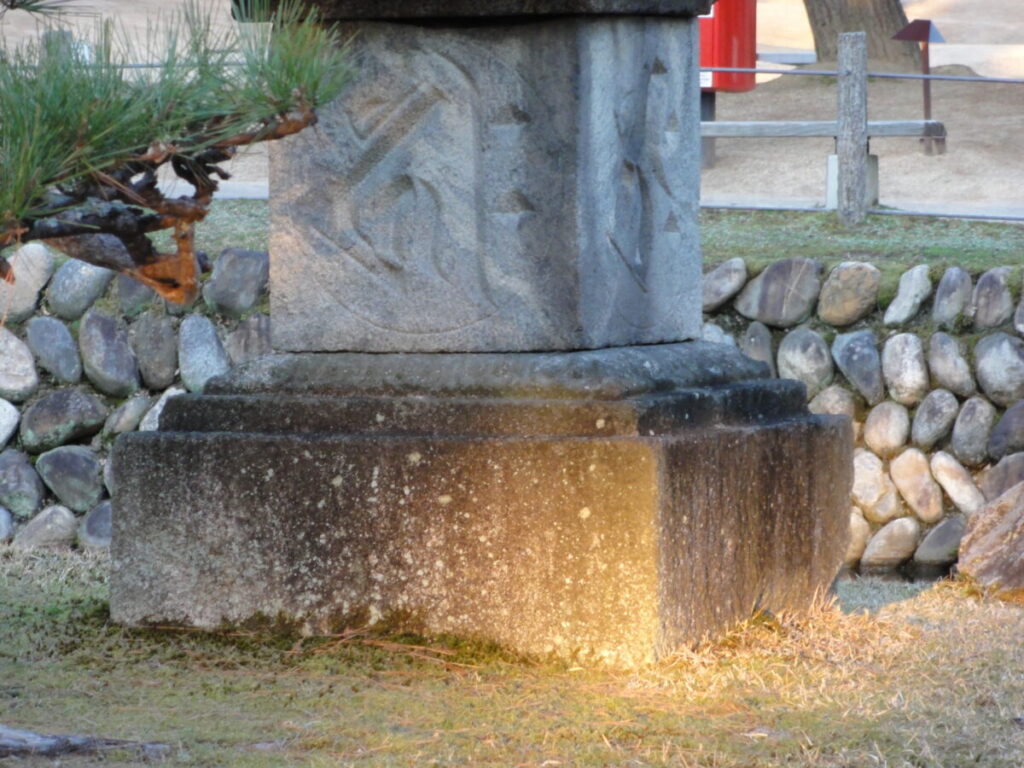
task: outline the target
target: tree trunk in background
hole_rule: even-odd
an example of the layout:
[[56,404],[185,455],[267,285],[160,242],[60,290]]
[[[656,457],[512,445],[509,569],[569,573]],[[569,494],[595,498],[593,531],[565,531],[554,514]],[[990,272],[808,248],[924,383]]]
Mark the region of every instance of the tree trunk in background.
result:
[[891,40],[892,36],[909,22],[899,0],[803,0],[814,37],[818,61],[835,61],[837,57],[837,37],[842,32],[864,31],[867,35],[869,59],[886,61],[918,72],[920,68],[920,56],[918,44]]

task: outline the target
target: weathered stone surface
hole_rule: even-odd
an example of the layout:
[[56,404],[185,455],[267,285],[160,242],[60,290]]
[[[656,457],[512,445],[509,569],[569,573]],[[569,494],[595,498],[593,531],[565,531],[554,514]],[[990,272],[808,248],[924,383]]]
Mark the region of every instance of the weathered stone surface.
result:
[[702,325],[701,339],[706,342],[718,344],[725,344],[736,347],[735,339],[715,323],[709,322]]
[[919,565],[926,566],[949,566],[957,561],[959,547],[966,528],[966,522],[963,516],[954,515],[935,526],[925,537],[914,553],[914,562]]
[[953,456],[948,453],[940,451],[931,456],[930,465],[931,471],[933,476],[956,506],[958,510],[968,516],[973,515],[985,502],[985,497],[975,484],[969,473]]
[[921,530],[919,521],[912,517],[905,517],[890,522],[877,531],[870,541],[861,559],[861,569],[878,570],[896,568],[910,559],[916,551]]
[[1018,304],[1014,313],[1013,322],[1014,329],[1019,335],[1024,335],[1024,296],[1022,296],[1021,300]]
[[272,353],[270,332],[271,320],[267,315],[256,313],[240,322],[236,329],[229,333],[224,342],[224,347],[232,365],[238,365],[242,363]]
[[839,385],[831,385],[822,391],[809,402],[808,407],[811,413],[820,414],[844,415],[853,420],[857,419],[857,402],[855,397],[850,391]]
[[911,431],[912,443],[925,450],[929,450],[946,437],[952,429],[959,411],[959,402],[952,393],[944,389],[936,389],[929,393],[921,402],[914,414]]
[[15,279],[13,284],[0,280],[0,306],[4,310],[6,321],[14,323],[22,322],[33,315],[41,293],[54,271],[54,259],[49,250],[41,244],[33,242],[23,246],[10,255],[5,257],[12,268]]
[[948,267],[944,273],[935,292],[932,315],[932,319],[936,326],[952,330],[957,330],[966,324],[971,315],[972,280],[969,274],[963,269],[959,267]]
[[169,316],[147,314],[135,321],[129,329],[129,340],[137,360],[140,373],[145,386],[152,390],[163,390],[174,382],[178,367],[178,335],[173,321]]
[[28,399],[38,389],[39,379],[33,355],[27,345],[5,327],[0,327],[0,397],[18,403]]
[[112,397],[127,397],[134,393],[140,386],[138,363],[129,343],[127,329],[123,321],[93,309],[86,313],[79,327],[79,347],[86,376],[97,390]]
[[927,265],[922,264],[914,267],[903,274],[900,278],[896,297],[887,308],[882,321],[888,326],[905,324],[916,315],[925,299],[931,294],[932,286]]
[[869,451],[859,448],[854,451],[853,469],[854,476],[851,494],[852,500],[862,511],[867,519],[877,523],[884,523],[905,513],[896,488],[880,459]]
[[831,382],[834,369],[829,347],[818,333],[810,329],[802,327],[793,330],[786,334],[779,346],[777,361],[779,376],[783,378],[793,378],[806,384],[808,398],[812,398]]
[[773,262],[745,286],[734,303],[736,310],[742,315],[770,326],[785,328],[794,326],[811,316],[821,288],[822,265],[818,262],[802,258],[791,258]]
[[[549,0],[539,3],[534,0],[489,0],[485,4],[475,0],[419,0],[412,2],[405,0],[312,0],[324,20],[336,21],[363,19],[438,19],[496,17],[523,17],[608,15],[690,17],[709,11],[710,0]],[[272,7],[279,1],[273,0]]]
[[75,259],[68,259],[55,273],[46,292],[47,303],[53,314],[65,320],[75,320],[81,317],[105,291],[115,273],[108,269],[97,267]]
[[871,536],[871,528],[858,508],[852,507],[850,514],[850,541],[844,557],[844,564],[848,567],[852,567],[858,564]]
[[969,365],[962,352],[959,341],[948,334],[941,332],[932,335],[929,344],[928,366],[932,375],[939,386],[948,389],[960,397],[970,397],[976,393],[976,385]]
[[702,308],[705,313],[714,311],[723,305],[737,294],[747,282],[748,276],[747,266],[741,257],[735,257],[725,261],[705,273],[703,277],[703,293]]
[[1003,407],[1008,407],[1024,397],[1024,341],[1003,332],[997,332],[981,339],[975,347],[976,374],[982,391],[994,402]]
[[8,449],[0,453],[0,503],[18,518],[29,518],[40,508],[44,494],[43,483],[25,454],[12,449]]
[[1018,603],[1024,602],[1024,482],[1014,486],[986,505],[967,521],[967,528],[960,544],[958,568],[960,572],[972,578],[997,598]]
[[885,394],[880,357],[874,332],[867,330],[837,335],[833,342],[831,351],[836,364],[847,379],[865,399],[869,405],[875,405],[881,402]]
[[932,477],[928,459],[924,453],[916,448],[908,448],[890,462],[890,475],[894,483],[908,505],[923,523],[930,524],[938,522],[943,516],[942,490]]
[[906,444],[910,429],[909,413],[905,407],[892,401],[885,401],[871,409],[865,421],[863,437],[865,442],[871,450],[885,459],[894,455]]
[[78,528],[77,538],[79,546],[88,550],[108,550],[111,544],[112,530],[112,503],[108,500],[102,502],[92,509],[82,520]]
[[1020,482],[1024,482],[1024,453],[1017,453],[1005,457],[993,466],[981,473],[978,484],[980,489],[985,497],[986,501],[991,502],[1015,485]]
[[108,414],[108,410],[99,399],[92,395],[75,389],[68,388],[56,391],[38,400],[26,409],[22,416],[20,431],[21,442],[27,452],[38,453],[95,434],[101,429]]
[[138,427],[139,431],[149,431],[156,430],[159,426],[160,417],[168,400],[173,397],[187,393],[183,388],[172,387],[164,391],[153,406],[149,410],[139,423]]
[[265,251],[253,251],[234,248],[226,248],[215,262],[210,280],[205,285],[202,292],[205,303],[213,310],[222,314],[237,317],[251,309],[255,305],[266,288],[269,280],[269,254]]
[[1009,322],[1014,312],[1014,304],[1009,285],[1009,280],[1013,271],[1009,266],[990,269],[980,276],[972,294],[973,318],[973,326],[976,332],[997,327]]
[[190,315],[181,322],[178,338],[178,357],[182,382],[187,389],[194,392],[201,391],[209,379],[227,372],[230,367],[230,362],[217,334],[216,326],[207,318],[200,315]]
[[153,403],[152,399],[146,395],[138,394],[129,399],[113,411],[105,421],[102,432],[105,436],[113,436],[135,430],[144,416],[148,413]]
[[6,508],[0,507],[0,544],[7,544],[12,540],[14,533],[14,529],[13,516]]
[[986,462],[988,458],[987,448],[989,437],[995,423],[997,413],[993,405],[983,398],[978,396],[968,399],[962,406],[954,424],[951,445],[953,454],[966,466],[977,467]]
[[35,467],[38,474],[63,505],[76,512],[87,512],[99,502],[103,495],[102,467],[94,452],[85,446],[63,446],[42,454],[37,461]]
[[1009,454],[1024,451],[1024,401],[1019,401],[1005,411],[990,434],[987,449],[988,455],[992,458],[998,460]]
[[[503,27],[500,35],[485,27],[438,28],[429,25],[367,24],[342,27],[343,37],[352,37],[352,59],[360,62],[343,101],[319,111],[319,131],[301,134],[272,148],[271,292],[274,348],[283,351],[469,351],[566,350],[686,340],[700,335],[701,279],[697,226],[699,143],[698,83],[691,75],[698,26],[687,20],[639,18],[569,19],[541,26]],[[391,117],[381,124],[367,116],[386,113]]]
[[41,548],[69,548],[74,542],[76,537],[77,521],[73,513],[63,506],[55,505],[43,510],[17,532],[12,545],[16,549],[24,551]]
[[881,274],[877,268],[870,264],[862,262],[842,262],[831,271],[822,288],[818,301],[818,316],[823,322],[839,327],[851,324],[862,318],[876,308]]
[[0,449],[4,448],[16,430],[20,421],[20,413],[16,406],[6,400],[0,399]]
[[75,341],[66,325],[56,318],[44,316],[35,316],[25,326],[27,343],[41,367],[48,372],[60,383],[73,384],[80,382],[82,374],[82,364]]
[[155,291],[129,275],[119,274],[116,281],[117,292],[121,313],[127,317],[133,317],[144,311],[152,304],[156,297]]
[[882,353],[882,364],[883,374],[891,398],[897,402],[907,406],[917,405],[929,390],[929,376],[926,364],[923,344],[920,338],[914,334],[902,333],[893,336],[886,341]]

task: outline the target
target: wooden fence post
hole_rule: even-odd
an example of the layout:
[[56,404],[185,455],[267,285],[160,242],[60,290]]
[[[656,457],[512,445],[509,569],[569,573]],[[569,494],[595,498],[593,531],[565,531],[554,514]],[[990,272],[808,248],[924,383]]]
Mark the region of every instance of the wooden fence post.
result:
[[848,226],[861,223],[866,216],[867,204],[867,173],[868,151],[867,120],[867,52],[866,35],[863,31],[839,34],[837,67],[838,119],[837,148],[838,164],[838,213],[841,221]]

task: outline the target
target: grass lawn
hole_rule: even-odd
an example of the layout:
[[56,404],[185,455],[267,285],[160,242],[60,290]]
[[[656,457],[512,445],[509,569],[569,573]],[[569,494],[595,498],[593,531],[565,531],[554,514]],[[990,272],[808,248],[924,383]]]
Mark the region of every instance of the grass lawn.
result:
[[[72,733],[169,743],[172,750],[160,764],[174,766],[714,766],[931,766],[943,768],[1021,766],[1024,746],[1024,611],[978,598],[965,584],[945,583],[932,587],[864,581],[840,585],[839,603],[819,606],[807,616],[761,617],[715,643],[689,650],[659,667],[636,673],[601,672],[512,656],[494,648],[406,637],[350,636],[303,641],[241,633],[217,635],[183,631],[134,631],[112,626],[107,619],[104,558],[74,554],[19,554],[0,549],[0,723],[44,733]],[[59,765],[140,765],[140,756],[122,750],[102,757],[64,757]],[[8,760],[11,766],[51,766],[54,760]]]

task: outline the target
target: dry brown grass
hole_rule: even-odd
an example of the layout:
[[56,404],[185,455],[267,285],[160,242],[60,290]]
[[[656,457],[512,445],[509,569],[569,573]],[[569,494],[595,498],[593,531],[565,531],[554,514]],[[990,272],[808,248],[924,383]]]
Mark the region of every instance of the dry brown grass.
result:
[[[188,766],[690,766],[696,767],[797,766],[836,768],[872,766],[1017,768],[1024,762],[1024,610],[982,599],[967,584],[942,583],[924,591],[869,581],[841,585],[841,603],[824,599],[803,615],[758,616],[723,637],[684,651],[657,667],[633,673],[611,673],[520,659],[494,648],[413,637],[380,637],[361,633],[305,642],[240,633],[135,632],[108,625],[105,612],[104,561],[73,555],[18,556],[0,551],[0,698],[6,711],[0,722],[16,727],[168,742],[177,746],[166,764]],[[883,606],[876,612],[844,612],[843,606]],[[104,765],[131,765],[112,755]]]

